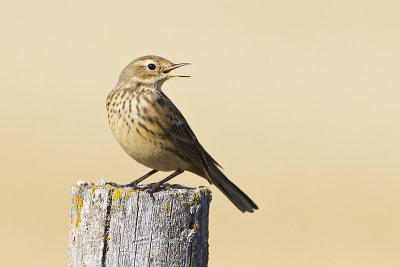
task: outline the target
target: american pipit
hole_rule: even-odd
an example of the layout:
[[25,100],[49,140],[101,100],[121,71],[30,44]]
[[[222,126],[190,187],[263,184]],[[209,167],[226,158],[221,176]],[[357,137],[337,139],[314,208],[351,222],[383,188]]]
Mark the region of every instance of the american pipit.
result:
[[248,196],[228,179],[219,169],[220,165],[208,154],[199,142],[184,117],[168,97],[162,92],[161,87],[166,80],[172,77],[189,77],[182,75],[174,75],[169,72],[184,65],[189,63],[174,64],[168,60],[157,56],[144,56],[133,61],[122,71],[117,84],[108,96],[106,105],[108,114],[108,118],[113,134],[124,150],[134,159],[140,163],[152,169],[149,173],[127,185],[134,186],[158,171],[175,171],[171,175],[150,187],[151,193],[162,184],[186,170],[205,178],[212,184],[216,185],[242,212],[252,212],[258,207]]

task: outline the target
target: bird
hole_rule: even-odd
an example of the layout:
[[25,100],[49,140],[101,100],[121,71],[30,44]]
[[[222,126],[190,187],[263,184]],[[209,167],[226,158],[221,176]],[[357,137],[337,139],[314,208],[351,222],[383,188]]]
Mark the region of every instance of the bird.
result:
[[186,171],[196,174],[206,179],[209,183],[214,184],[241,212],[252,212],[259,207],[248,196],[225,176],[219,168],[222,168],[202,146],[183,115],[161,89],[164,82],[173,77],[191,77],[186,75],[174,74],[170,72],[191,63],[184,63],[175,64],[168,60],[159,56],[150,55],[136,58],[122,70],[116,85],[107,97],[106,106],[109,124],[115,138],[128,155],[138,162],[152,170],[148,173],[126,185],[134,187],[150,176],[159,171],[168,172],[174,172],[162,180],[150,186],[149,190],[151,194],[163,184],[178,175]]

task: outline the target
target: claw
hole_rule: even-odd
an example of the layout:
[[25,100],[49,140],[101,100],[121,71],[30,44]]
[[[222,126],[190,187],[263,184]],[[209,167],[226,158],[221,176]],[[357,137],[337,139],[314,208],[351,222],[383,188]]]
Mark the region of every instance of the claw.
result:
[[111,185],[109,186],[120,188],[125,186],[123,185],[122,185],[112,182],[107,182],[106,185]]
[[158,183],[153,183],[155,184],[149,184],[149,188],[148,191],[151,195],[152,194],[157,191],[158,188],[159,190],[160,186]]

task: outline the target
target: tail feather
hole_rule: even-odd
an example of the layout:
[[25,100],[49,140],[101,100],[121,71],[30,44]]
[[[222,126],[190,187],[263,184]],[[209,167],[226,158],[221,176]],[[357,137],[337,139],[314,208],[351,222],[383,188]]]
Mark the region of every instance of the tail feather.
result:
[[258,209],[258,206],[240,189],[227,178],[216,166],[212,166],[209,171],[212,183],[216,185],[216,187],[220,189],[237,208],[243,212],[254,212],[254,209]]

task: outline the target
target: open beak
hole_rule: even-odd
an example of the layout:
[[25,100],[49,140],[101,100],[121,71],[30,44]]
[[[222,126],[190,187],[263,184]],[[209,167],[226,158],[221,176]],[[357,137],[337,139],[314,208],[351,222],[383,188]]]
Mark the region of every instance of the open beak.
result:
[[169,67],[165,68],[163,71],[163,73],[167,73],[169,77],[191,77],[187,75],[174,74],[170,74],[170,70],[171,71],[180,67],[185,66],[191,64],[189,63],[180,63],[178,64],[173,64]]

